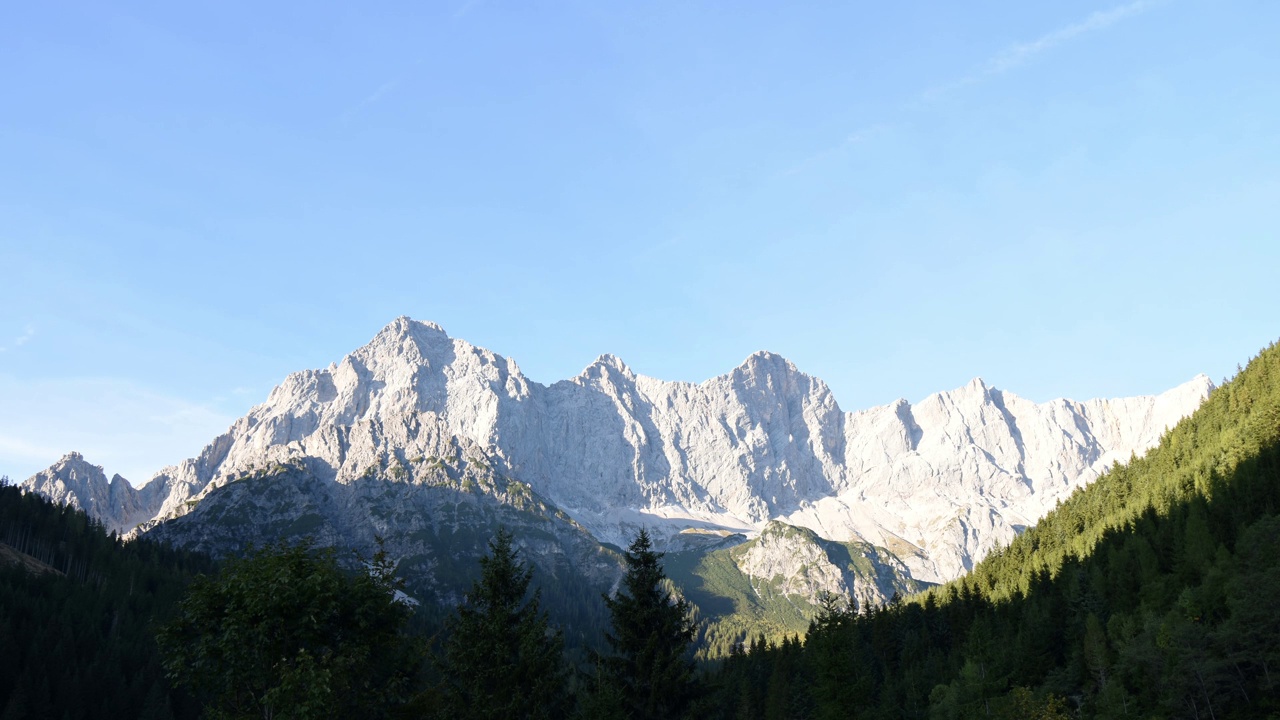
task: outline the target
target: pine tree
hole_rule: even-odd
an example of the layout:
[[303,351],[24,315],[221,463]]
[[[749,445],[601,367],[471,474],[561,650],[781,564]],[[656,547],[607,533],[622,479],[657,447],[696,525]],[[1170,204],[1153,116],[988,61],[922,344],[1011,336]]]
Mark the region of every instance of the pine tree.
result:
[[527,718],[532,719],[565,717],[571,704],[563,655],[563,634],[549,629],[546,613],[540,609],[540,592],[535,591],[526,603],[532,571],[518,560],[511,533],[502,528],[489,544],[490,554],[481,559],[481,576],[473,585],[464,602],[446,623],[449,636],[438,664],[443,677],[439,717],[465,719]]
[[696,689],[691,656],[695,627],[690,618],[690,605],[685,599],[672,596],[664,587],[666,578],[660,561],[663,554],[654,551],[647,531],[642,529],[625,554],[627,568],[620,591],[605,600],[611,615],[611,631],[605,636],[614,654],[604,659],[605,675],[613,691],[621,698],[624,712],[634,720],[680,718],[694,698]]
[[19,678],[19,682],[14,686],[13,690],[0,714],[0,720],[19,720],[30,717],[30,703],[28,696],[27,684],[30,680],[24,676]]
[[853,654],[854,622],[858,616],[847,600],[826,592],[821,595],[818,615],[810,624],[807,641],[813,667],[812,691],[817,704],[817,717],[824,720],[828,718],[847,718],[852,716],[850,709],[854,704],[863,701],[864,685],[857,676],[857,669]]

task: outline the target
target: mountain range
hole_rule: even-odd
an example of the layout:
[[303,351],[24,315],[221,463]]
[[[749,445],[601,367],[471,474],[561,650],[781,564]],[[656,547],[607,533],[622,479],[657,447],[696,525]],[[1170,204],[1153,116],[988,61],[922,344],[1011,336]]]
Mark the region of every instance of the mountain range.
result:
[[81,508],[120,534],[142,533],[218,554],[238,552],[245,542],[309,536],[328,544],[367,547],[379,535],[425,589],[443,600],[457,599],[458,564],[483,552],[487,533],[498,524],[514,527],[532,562],[558,577],[586,577],[605,587],[616,574],[616,550],[645,526],[690,574],[714,564],[743,579],[738,611],[768,593],[812,599],[825,590],[877,603],[897,591],[953,579],[1119,461],[1144,453],[1173,425],[1196,409],[1215,387],[1203,374],[1160,395],[1108,400],[1032,402],[976,379],[956,390],[855,412],[843,412],[826,384],[777,354],[758,352],[732,371],[698,384],[664,381],[636,374],[621,359],[604,354],[575,377],[546,386],[527,379],[514,361],[447,335],[438,325],[399,317],[362,347],[326,368],[294,373],[195,457],[166,468],[137,489],[73,453],[22,483],[32,491]]

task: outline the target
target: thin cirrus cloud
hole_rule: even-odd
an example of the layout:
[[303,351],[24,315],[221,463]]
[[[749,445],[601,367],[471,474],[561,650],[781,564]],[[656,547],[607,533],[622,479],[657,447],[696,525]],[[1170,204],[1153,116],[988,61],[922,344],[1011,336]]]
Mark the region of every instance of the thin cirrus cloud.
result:
[[402,82],[411,76],[417,68],[423,64],[424,60],[421,58],[407,65],[401,73],[384,82],[373,91],[340,115],[338,121],[345,125],[363,111],[376,104],[398,89]]
[[[992,56],[971,73],[957,80],[927,89],[920,93],[916,101],[903,106],[900,111],[919,107],[953,92],[1014,70],[1039,55],[1087,34],[1105,30],[1124,20],[1141,14],[1158,3],[1154,0],[1137,0],[1105,10],[1095,11],[1084,19],[1046,33],[1031,41],[1012,45]],[[784,176],[797,175],[826,159],[892,128],[894,123],[881,121],[853,132],[837,143],[809,156],[783,172]]]
[[453,18],[459,18],[465,15],[482,2],[479,0],[466,0],[453,14]]
[[1016,45],[997,55],[987,63],[986,74],[999,74],[1019,66],[1034,56],[1087,33],[1104,30],[1127,18],[1140,14],[1155,4],[1149,0],[1138,0],[1133,2],[1107,10],[1095,12],[1085,19],[1044,35],[1032,42]]
[[790,168],[783,173],[784,176],[791,176],[799,174],[828,158],[848,148],[868,140],[890,128],[889,123],[878,123],[850,133],[842,141],[808,157]]
[[[339,122],[345,125],[361,112],[372,106],[397,89],[404,80],[412,73],[414,69],[423,64],[423,60],[419,59],[403,72],[378,86],[374,91],[353,105],[339,116]],[[451,14],[451,20],[458,20],[480,5],[483,0],[467,0]]]
[[1128,18],[1139,15],[1156,4],[1151,0],[1137,0],[1106,10],[1096,11],[1083,20],[1070,24],[1047,33],[1029,42],[1014,44],[991,57],[975,71],[956,81],[927,90],[922,95],[922,100],[931,100],[954,90],[1006,73],[1023,65],[1036,56],[1087,34],[1105,30]]
[[403,76],[397,76],[381,85],[373,92],[351,107],[340,116],[340,121],[344,124],[348,122],[361,111],[375,104],[398,86],[403,78]]
[[36,333],[34,326],[28,325],[25,329],[22,334],[15,338],[7,345],[0,345],[0,353],[8,352],[11,349],[15,349],[24,345],[31,341],[34,337]]

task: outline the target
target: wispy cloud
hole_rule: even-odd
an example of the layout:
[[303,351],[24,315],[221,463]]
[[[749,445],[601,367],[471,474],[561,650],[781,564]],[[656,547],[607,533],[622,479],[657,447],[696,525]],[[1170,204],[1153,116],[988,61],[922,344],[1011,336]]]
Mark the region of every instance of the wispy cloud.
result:
[[353,105],[338,118],[344,125],[362,111],[379,102],[396,91],[404,81],[412,75],[425,62],[422,57],[405,65],[400,73],[382,83],[362,99]]
[[8,345],[0,345],[0,353],[8,352],[8,350],[20,347],[26,344],[35,336],[36,332],[34,326],[28,325],[22,334],[15,338]]
[[453,18],[459,18],[470,12],[475,7],[481,4],[482,0],[466,0],[453,14]]
[[[995,54],[967,75],[956,80],[927,89],[919,95],[917,100],[897,109],[900,112],[934,100],[960,89],[1009,72],[1026,63],[1034,57],[1087,34],[1105,30],[1128,18],[1138,15],[1156,5],[1161,0],[1134,0],[1106,10],[1095,11],[1084,19],[1046,33],[1031,41],[1015,44]],[[892,130],[894,123],[886,120],[852,133],[839,142],[804,159],[784,172],[784,176],[795,175],[824,160],[866,140],[874,135]]]
[[[339,116],[338,121],[345,125],[362,111],[374,105],[396,90],[405,79],[419,66],[423,64],[423,59],[420,58],[407,67],[404,71],[379,85],[375,90],[354,104]],[[465,0],[451,15],[451,20],[458,20],[482,4],[483,0]]]
[[340,119],[343,124],[347,123],[359,112],[375,104],[398,87],[404,76],[400,75],[385,82],[376,89],[370,94],[351,107],[341,115]]
[[853,146],[860,144],[889,129],[888,123],[879,123],[859,130],[849,134],[839,143],[834,145],[807,158],[784,172],[784,176],[790,176],[800,174],[812,166],[828,158]]
[[1015,44],[994,55],[969,74],[955,81],[926,90],[920,97],[924,100],[932,100],[953,91],[1011,71],[1024,64],[1036,56],[1053,49],[1086,34],[1105,30],[1126,19],[1140,14],[1156,4],[1153,0],[1136,0],[1105,10],[1096,11],[1081,21],[1075,22],[1044,34],[1032,41]]
[[1137,15],[1151,7],[1154,3],[1149,0],[1138,0],[1107,10],[1095,12],[1082,21],[1071,24],[1041,36],[1033,41],[1012,46],[991,59],[985,67],[985,74],[992,75],[1003,73],[1024,63],[1032,57],[1087,33],[1104,30],[1129,17]]

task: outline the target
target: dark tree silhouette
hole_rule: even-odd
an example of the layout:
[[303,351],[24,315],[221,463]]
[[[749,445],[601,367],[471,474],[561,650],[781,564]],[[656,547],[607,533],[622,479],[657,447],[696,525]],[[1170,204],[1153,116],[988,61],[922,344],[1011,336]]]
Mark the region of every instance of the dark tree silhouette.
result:
[[503,528],[489,544],[489,555],[481,559],[481,576],[473,585],[464,602],[446,622],[448,634],[443,656],[437,663],[442,675],[438,717],[470,720],[565,718],[571,706],[561,632],[552,630],[540,605],[540,593],[536,591],[527,599],[532,571],[519,561],[511,533]]
[[228,561],[217,578],[202,578],[193,583],[176,618],[157,634],[168,676],[206,700],[206,709],[215,717],[382,718],[407,699],[413,675],[421,663],[420,642],[404,632],[412,608],[396,599],[394,567],[380,551],[362,572],[348,573],[341,569],[332,550],[315,550],[305,545],[295,547],[272,545],[245,559]]
[[612,714],[639,720],[680,718],[695,698],[696,685],[691,654],[695,631],[687,601],[670,593],[661,562],[662,554],[654,551],[648,532],[642,529],[625,554],[626,570],[620,590],[612,597],[604,597],[611,614],[611,629],[606,638],[613,654],[602,659],[602,687],[597,688],[597,698],[613,698]]

